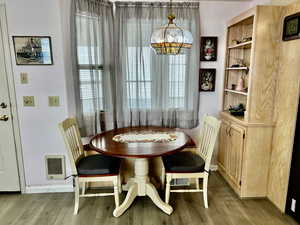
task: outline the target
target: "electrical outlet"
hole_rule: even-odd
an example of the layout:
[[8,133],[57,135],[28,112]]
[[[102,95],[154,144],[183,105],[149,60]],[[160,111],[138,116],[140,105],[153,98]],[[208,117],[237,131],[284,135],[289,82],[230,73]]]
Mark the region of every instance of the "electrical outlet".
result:
[[295,212],[296,208],[296,200],[294,199],[292,199],[291,207],[291,211]]
[[60,106],[59,96],[49,96],[48,99],[48,105],[51,107],[56,107]]
[[21,84],[28,84],[28,74],[26,73],[21,73],[20,76]]
[[34,107],[35,106],[34,97],[35,96],[23,96],[23,105],[26,107]]

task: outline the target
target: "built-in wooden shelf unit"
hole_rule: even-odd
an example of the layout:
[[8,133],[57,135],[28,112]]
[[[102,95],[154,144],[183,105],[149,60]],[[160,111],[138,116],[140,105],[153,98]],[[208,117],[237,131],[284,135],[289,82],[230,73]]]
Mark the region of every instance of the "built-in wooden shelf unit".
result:
[[[265,197],[267,193],[267,188],[269,165],[273,127],[273,113],[276,83],[276,67],[280,49],[276,47],[280,36],[280,7],[276,6],[257,6],[234,18],[228,22],[227,28],[225,78],[224,78],[223,101],[223,107],[220,117],[222,121],[220,133],[220,140],[218,156],[218,170],[225,179],[240,197]],[[232,116],[228,110],[230,106],[240,105],[238,104],[244,104],[246,111],[244,116]],[[237,87],[238,82],[242,77],[244,81],[244,91],[239,91],[233,89]]]

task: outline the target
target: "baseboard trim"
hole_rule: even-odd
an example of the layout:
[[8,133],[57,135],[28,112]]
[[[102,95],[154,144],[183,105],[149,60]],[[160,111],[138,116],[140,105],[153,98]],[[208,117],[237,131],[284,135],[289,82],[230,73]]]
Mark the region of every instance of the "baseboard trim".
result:
[[27,194],[40,193],[54,193],[69,192],[73,192],[74,190],[72,185],[43,185],[41,186],[27,186],[25,190],[26,195]]
[[218,169],[218,165],[211,165],[210,168],[211,171],[217,171]]

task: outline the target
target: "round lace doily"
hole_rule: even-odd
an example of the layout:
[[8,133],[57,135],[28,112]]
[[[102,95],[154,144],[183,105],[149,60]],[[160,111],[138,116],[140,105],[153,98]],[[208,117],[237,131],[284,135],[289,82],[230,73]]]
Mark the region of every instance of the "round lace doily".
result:
[[150,142],[163,143],[173,141],[177,139],[177,135],[173,133],[164,132],[154,131],[146,131],[144,132],[138,132],[134,133],[134,132],[127,133],[116,135],[113,137],[113,141],[119,142],[122,143],[141,143],[141,142],[145,143]]

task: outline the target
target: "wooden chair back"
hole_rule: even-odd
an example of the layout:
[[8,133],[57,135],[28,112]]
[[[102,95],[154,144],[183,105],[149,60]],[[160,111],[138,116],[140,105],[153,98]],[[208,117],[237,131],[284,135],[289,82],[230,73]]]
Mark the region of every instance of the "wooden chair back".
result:
[[205,170],[209,172],[211,161],[211,160],[215,146],[217,139],[221,123],[219,120],[214,117],[205,115],[203,119],[203,124],[201,128],[200,134],[200,138],[198,148],[198,153],[205,161]]
[[84,152],[81,137],[77,123],[75,118],[69,118],[58,124],[59,128],[64,139],[64,141],[68,151],[68,154],[71,165],[72,173],[73,175],[77,175],[77,171],[76,166],[77,161],[83,157],[84,157]]

